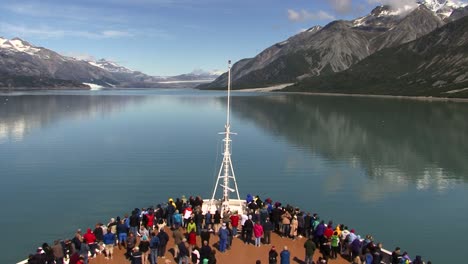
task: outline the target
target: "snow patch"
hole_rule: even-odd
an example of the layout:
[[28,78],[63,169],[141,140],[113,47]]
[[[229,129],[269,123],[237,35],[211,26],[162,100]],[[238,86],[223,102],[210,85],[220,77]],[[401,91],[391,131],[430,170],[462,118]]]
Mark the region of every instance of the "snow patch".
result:
[[193,80],[177,81],[169,81],[157,82],[163,84],[167,84],[184,83],[200,83],[211,82],[215,79],[208,79],[204,80]]
[[86,83],[84,82],[83,84],[90,86],[91,89],[89,90],[94,91],[99,90],[103,88],[103,86],[92,83]]

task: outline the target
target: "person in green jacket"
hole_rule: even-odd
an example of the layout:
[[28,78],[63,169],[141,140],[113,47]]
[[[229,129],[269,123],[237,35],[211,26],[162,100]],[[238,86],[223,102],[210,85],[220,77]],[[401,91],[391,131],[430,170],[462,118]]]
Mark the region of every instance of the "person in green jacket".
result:
[[310,238],[304,243],[305,253],[305,264],[313,264],[313,256],[316,249],[316,246],[312,238]]
[[331,238],[331,249],[332,247],[331,257],[332,259],[336,259],[338,254],[340,250],[339,247],[340,239],[337,231],[334,231],[334,232]]

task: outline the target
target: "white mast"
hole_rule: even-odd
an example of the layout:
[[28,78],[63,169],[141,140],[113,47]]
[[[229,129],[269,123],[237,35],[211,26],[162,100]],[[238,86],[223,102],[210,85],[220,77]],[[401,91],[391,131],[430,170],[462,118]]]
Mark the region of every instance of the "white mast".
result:
[[[234,170],[232,165],[231,156],[231,142],[230,135],[236,133],[232,133],[230,129],[230,100],[231,78],[231,62],[229,59],[228,64],[228,87],[227,110],[227,121],[225,127],[225,132],[219,134],[225,134],[225,138],[223,139],[224,145],[223,160],[219,171],[218,176],[212,196],[211,200],[210,205],[214,200],[218,185],[223,186],[223,197],[221,201],[222,207],[221,214],[225,209],[229,208],[229,192],[236,192],[238,201],[241,201],[240,198],[236,180]],[[233,181],[235,189],[230,187],[230,178]],[[221,178],[223,180],[222,184],[218,184]],[[241,204],[238,205],[241,206]]]

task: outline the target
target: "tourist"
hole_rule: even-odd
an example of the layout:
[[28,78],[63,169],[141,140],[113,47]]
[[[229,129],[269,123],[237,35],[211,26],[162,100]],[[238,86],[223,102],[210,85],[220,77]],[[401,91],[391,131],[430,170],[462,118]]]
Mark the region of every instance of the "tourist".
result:
[[339,236],[337,231],[334,231],[333,234],[330,239],[331,243],[331,257],[332,259],[336,259],[340,250],[339,246],[340,240]]
[[[116,233],[117,221],[116,222],[115,218],[111,218],[109,223],[107,225],[107,229],[108,231],[106,232],[112,232],[110,233],[116,234],[117,232]],[[119,218],[118,222],[120,220]]]
[[298,222],[297,215],[294,215],[292,218],[290,226],[290,230],[289,235],[294,241],[296,239],[298,232]]
[[424,262],[422,261],[422,257],[418,255],[417,255],[415,259],[413,260],[412,264],[423,264]]
[[206,241],[209,243],[211,235],[214,231],[213,230],[211,227],[211,223],[210,225],[209,223],[207,227],[202,229],[200,235],[201,240],[203,241],[207,240]]
[[35,264],[41,264],[46,263],[46,259],[45,252],[42,247],[38,247],[35,254],[33,255],[29,255],[28,262],[28,263]]
[[221,216],[219,211],[217,209],[213,217],[214,227],[214,232],[217,233],[218,233],[219,230],[221,226]]
[[129,220],[130,230],[131,234],[132,232],[135,238],[137,237],[139,228],[140,220],[136,210],[133,210]]
[[229,223],[226,223],[226,229],[228,232],[228,236],[227,249],[229,250],[231,248],[233,239],[233,234],[232,230],[229,225]]
[[397,246],[393,252],[392,251],[391,262],[392,260],[391,264],[400,264],[401,262],[402,256],[401,258],[400,252],[400,248],[398,247]]
[[289,212],[285,209],[283,209],[283,213],[281,216],[281,220],[283,229],[282,232],[282,236],[285,237],[289,236],[291,220],[291,216]]
[[166,210],[166,223],[172,230],[174,227],[173,216],[176,210],[176,207],[174,203],[172,198],[169,198],[168,203]]
[[140,247],[134,247],[131,254],[131,264],[142,264],[142,253],[139,248]]
[[242,228],[241,233],[241,237],[244,242],[245,240],[245,229],[244,227],[245,223],[248,219],[248,216],[245,211],[241,216],[240,219],[241,223],[240,223]]
[[243,230],[245,230],[245,234],[244,241],[245,244],[249,244],[251,242],[253,230],[254,225],[252,219],[252,215],[249,215],[247,221],[244,223]]
[[307,212],[306,216],[304,218],[304,235],[307,237],[305,238],[309,238],[311,234],[311,226],[312,218],[309,212]]
[[69,262],[68,264],[77,264],[79,262],[80,258],[80,256],[78,252],[74,252],[74,253],[70,255]]
[[83,237],[84,241],[85,239],[87,244],[88,244],[89,250],[91,254],[90,258],[94,258],[96,251],[96,238],[94,234],[92,232],[90,228],[89,229],[88,227],[87,232]]
[[[139,232],[139,236],[144,237],[144,236],[149,237],[149,231],[144,227],[146,226],[142,225],[141,224]],[[141,248],[140,249],[141,251]]]
[[203,245],[200,250],[200,257],[202,261],[205,259],[207,259],[208,260],[210,256],[212,250],[210,246],[209,245],[208,241],[204,240],[203,243]]
[[77,263],[78,264],[86,264],[87,262],[83,256],[79,256]]
[[203,221],[203,215],[201,211],[201,206],[200,209],[197,205],[197,210],[195,211],[194,216],[193,218],[196,226],[196,231],[197,235],[200,235]]
[[195,230],[191,230],[189,234],[188,235],[189,252],[191,253],[193,249],[194,247],[195,249],[197,237]]
[[402,258],[401,262],[405,264],[407,264],[411,263],[411,259],[406,251],[402,254]]
[[54,256],[55,264],[63,264],[64,258],[64,250],[59,240],[55,240],[54,243],[54,245],[52,247],[53,254]]
[[260,247],[261,245],[261,239],[263,236],[263,227],[260,223],[260,221],[257,221],[254,226],[253,228],[253,232],[255,237],[255,246]]
[[126,240],[126,249],[127,249],[126,253],[126,257],[129,258],[131,257],[131,254],[133,250],[136,245],[136,236],[131,232],[130,232]]
[[266,220],[269,216],[269,211],[268,213],[267,205],[264,205],[260,210],[259,212],[260,216],[260,221],[262,225],[266,222]]
[[196,234],[197,230],[197,228],[193,218],[192,218],[189,220],[189,224],[188,222],[186,230],[189,235],[193,230]]
[[[304,214],[301,210],[297,215],[298,227],[297,229],[298,237],[301,238],[304,236],[305,236],[305,231],[304,229],[305,225]],[[299,208],[298,209],[299,211]]]
[[83,262],[84,264],[88,264],[88,256],[90,249],[89,244],[88,244],[86,239],[84,237],[79,251],[80,256],[83,257]]
[[205,215],[205,226],[207,229],[209,225],[210,227],[213,223],[212,222],[212,216],[211,212],[207,211]]
[[275,227],[275,231],[279,233],[281,230],[282,232],[282,226],[280,226],[281,220],[282,211],[280,207],[279,209],[280,203],[276,201],[275,206],[272,210],[271,215],[271,220]]
[[362,251],[361,250],[362,246],[361,237],[358,235],[352,242],[349,246],[350,246],[350,259],[354,259],[356,256],[360,256]]
[[117,230],[118,238],[118,247],[120,250],[122,245],[125,249],[125,244],[127,237],[128,229],[124,219],[122,219],[117,225],[116,232]]
[[189,252],[187,248],[186,243],[187,240],[184,238],[178,245],[177,243],[178,251],[178,259],[179,257],[178,263],[181,264],[188,264],[189,262]]
[[290,253],[287,246],[284,246],[284,249],[281,251],[280,256],[280,260],[281,258],[280,264],[290,264]]
[[383,258],[383,255],[381,250],[383,246],[382,243],[377,243],[377,245],[372,252],[373,260],[372,264],[380,264]]
[[165,258],[166,248],[169,238],[168,234],[165,231],[162,227],[157,235],[159,239],[158,256],[158,257]]
[[327,226],[324,232],[324,236],[326,239],[330,239],[334,232],[333,228],[331,224],[327,225]]
[[139,250],[142,254],[142,264],[148,264],[148,259],[150,251],[149,250],[149,243],[148,238],[145,234],[142,238],[142,239],[139,244]]
[[275,246],[272,246],[268,254],[269,260],[269,264],[277,264],[278,253],[277,252]]
[[350,234],[350,231],[349,231],[347,226],[344,226],[344,228],[341,232],[340,239],[341,250],[341,254],[344,254],[347,250],[347,239]]
[[373,256],[368,248],[366,248],[366,252],[364,256],[365,262],[366,263],[373,263]]
[[305,261],[304,259],[305,264],[313,264],[313,256],[316,249],[316,245],[312,238],[308,238],[304,244],[305,252]]
[[200,255],[199,248],[197,247],[195,247],[192,252],[191,254],[191,258],[192,264],[199,264],[200,262],[201,257]]
[[115,236],[113,233],[109,232],[104,235],[103,240],[105,247],[105,251],[106,259],[112,259],[113,255],[113,250],[115,242]]
[[230,210],[228,209],[226,210],[224,210],[222,218],[222,223],[226,223],[227,225],[228,227],[231,221],[230,218],[232,214]]
[[178,229],[182,226],[182,215],[178,212],[180,211],[176,209],[173,215],[173,229],[177,230]]
[[155,217],[154,210],[153,208],[149,208],[145,216],[146,218],[146,226],[149,231],[152,231],[154,227],[154,221]]
[[239,222],[239,216],[237,211],[233,211],[235,212],[230,216],[231,227],[232,226],[233,237],[237,237],[237,233]]
[[157,264],[158,250],[160,242],[159,238],[154,231],[151,238],[149,248],[150,246],[150,256],[151,264]]
[[218,233],[219,237],[219,251],[223,253],[224,251],[225,253],[226,249],[228,241],[228,232],[226,228],[226,223],[223,223],[221,228],[220,229]]
[[314,237],[316,244],[322,244],[324,240],[324,233],[326,229],[325,225],[323,220],[322,220],[315,229],[314,233]]
[[78,229],[75,234],[73,238],[71,239],[72,247],[72,253],[77,252],[80,250],[82,241],[83,239],[81,232],[81,229]]
[[269,217],[267,217],[265,223],[263,224],[264,238],[264,243],[268,245],[270,245],[271,241],[271,234],[274,229],[274,226],[272,222],[270,222]]
[[187,228],[189,221],[193,220],[192,219],[192,216],[193,210],[191,206],[192,205],[188,205],[183,212],[183,222],[184,228]]
[[174,240],[174,244],[177,245],[181,243],[181,242],[184,238],[184,236],[182,232],[181,227],[179,227],[174,230],[172,235]]
[[93,234],[94,234],[96,238],[96,242],[98,246],[100,252],[101,250],[102,252],[102,248],[101,247],[103,243],[104,231],[102,228],[100,223],[98,223],[95,225],[95,229],[93,230]]

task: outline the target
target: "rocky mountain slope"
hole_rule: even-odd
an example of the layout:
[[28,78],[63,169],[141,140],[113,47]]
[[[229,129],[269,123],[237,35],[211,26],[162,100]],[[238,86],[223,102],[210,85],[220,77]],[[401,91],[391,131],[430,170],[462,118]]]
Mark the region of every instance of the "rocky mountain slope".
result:
[[211,75],[207,73],[194,73],[170,77],[163,77],[151,76],[138,71],[133,71],[114,62],[102,59],[97,61],[93,60],[83,60],[65,56],[46,48],[34,46],[26,41],[19,38],[8,39],[0,37],[0,87],[7,88],[88,88],[85,84],[90,84],[105,87],[145,88],[174,87],[182,86],[184,87],[193,86],[205,82],[214,80],[218,75]]
[[[455,4],[451,1],[445,1],[441,4],[435,0],[428,0],[422,2],[413,9],[409,10],[396,9],[390,6],[378,6],[369,14],[351,21],[340,20],[334,21],[323,27],[314,27],[266,49],[253,58],[242,60],[234,64],[232,69],[234,89],[268,86],[274,84],[295,82],[310,77],[346,70],[351,66],[379,50],[409,42],[422,36],[445,24],[450,20],[447,16],[453,12],[461,12],[463,6]],[[226,87],[227,75],[223,74],[212,83],[200,85],[199,89],[218,89]]]
[[447,97],[461,97],[468,98],[468,15],[437,29],[416,40],[396,47],[384,49],[368,57],[344,71],[337,73],[318,76],[307,79],[285,89],[289,91],[295,91],[366,94]]

